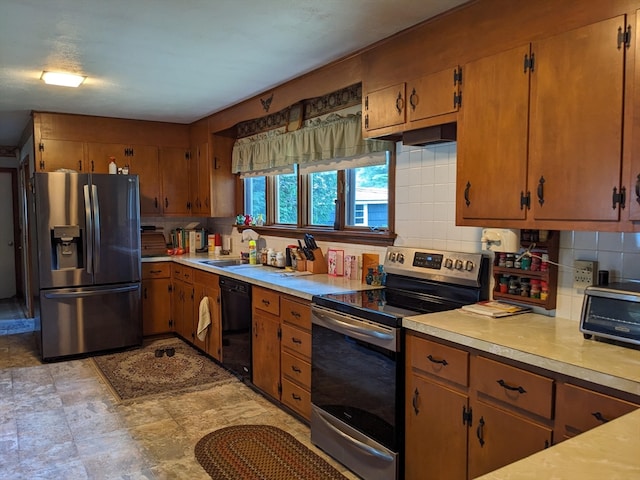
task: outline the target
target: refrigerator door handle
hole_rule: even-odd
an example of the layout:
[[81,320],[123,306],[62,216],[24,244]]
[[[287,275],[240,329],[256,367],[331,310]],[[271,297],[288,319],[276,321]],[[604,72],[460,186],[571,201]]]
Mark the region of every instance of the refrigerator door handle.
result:
[[86,242],[86,262],[85,267],[88,274],[93,274],[93,233],[91,211],[91,200],[89,192],[89,185],[84,185],[83,188],[84,196],[85,218]]
[[125,286],[102,289],[94,289],[90,290],[78,289],[67,290],[62,292],[50,292],[44,293],[45,298],[50,299],[55,299],[74,298],[95,296],[102,295],[106,293],[121,293],[138,290],[140,287],[138,284]]
[[98,191],[96,185],[92,185],[92,196],[93,218],[94,247],[94,272],[99,274],[100,268],[101,241],[100,226],[100,210],[98,198]]

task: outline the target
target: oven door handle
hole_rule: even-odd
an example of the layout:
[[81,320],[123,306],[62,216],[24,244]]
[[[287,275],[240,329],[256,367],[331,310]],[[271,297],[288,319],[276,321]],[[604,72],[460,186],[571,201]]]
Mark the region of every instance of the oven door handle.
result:
[[370,455],[381,459],[387,462],[391,462],[395,459],[390,455],[360,441],[345,433],[335,426],[324,412],[319,409],[317,411],[323,419],[327,427],[328,427],[336,433],[352,444],[357,448]]
[[370,325],[363,327],[346,322],[334,317],[315,310],[314,314],[325,322],[340,329],[339,332],[347,334],[350,333],[356,333],[368,337],[375,338],[381,340],[390,341],[395,339],[395,335],[387,332],[376,330],[374,326]]

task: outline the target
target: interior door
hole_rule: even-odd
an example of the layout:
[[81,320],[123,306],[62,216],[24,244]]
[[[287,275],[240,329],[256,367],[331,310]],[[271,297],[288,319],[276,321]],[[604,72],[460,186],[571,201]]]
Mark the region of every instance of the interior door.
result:
[[14,234],[14,199],[13,176],[11,172],[3,169],[0,173],[0,225],[3,225],[0,229],[0,299],[10,298],[16,295],[16,273],[15,254],[16,248]]

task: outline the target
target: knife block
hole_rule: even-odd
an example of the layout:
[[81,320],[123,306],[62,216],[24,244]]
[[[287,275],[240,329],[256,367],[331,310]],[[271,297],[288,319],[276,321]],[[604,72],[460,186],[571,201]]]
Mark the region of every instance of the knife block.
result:
[[327,273],[327,263],[325,259],[321,249],[317,248],[318,249],[311,250],[314,256],[314,260],[306,260],[306,267],[307,271],[311,272],[316,274]]

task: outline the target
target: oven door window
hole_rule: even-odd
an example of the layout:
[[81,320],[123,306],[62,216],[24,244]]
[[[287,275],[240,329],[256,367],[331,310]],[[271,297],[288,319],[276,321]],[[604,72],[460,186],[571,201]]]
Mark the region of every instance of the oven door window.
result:
[[335,417],[394,451],[398,451],[397,426],[402,423],[397,392],[399,374],[398,353],[375,346],[315,324],[312,331],[312,403]]

